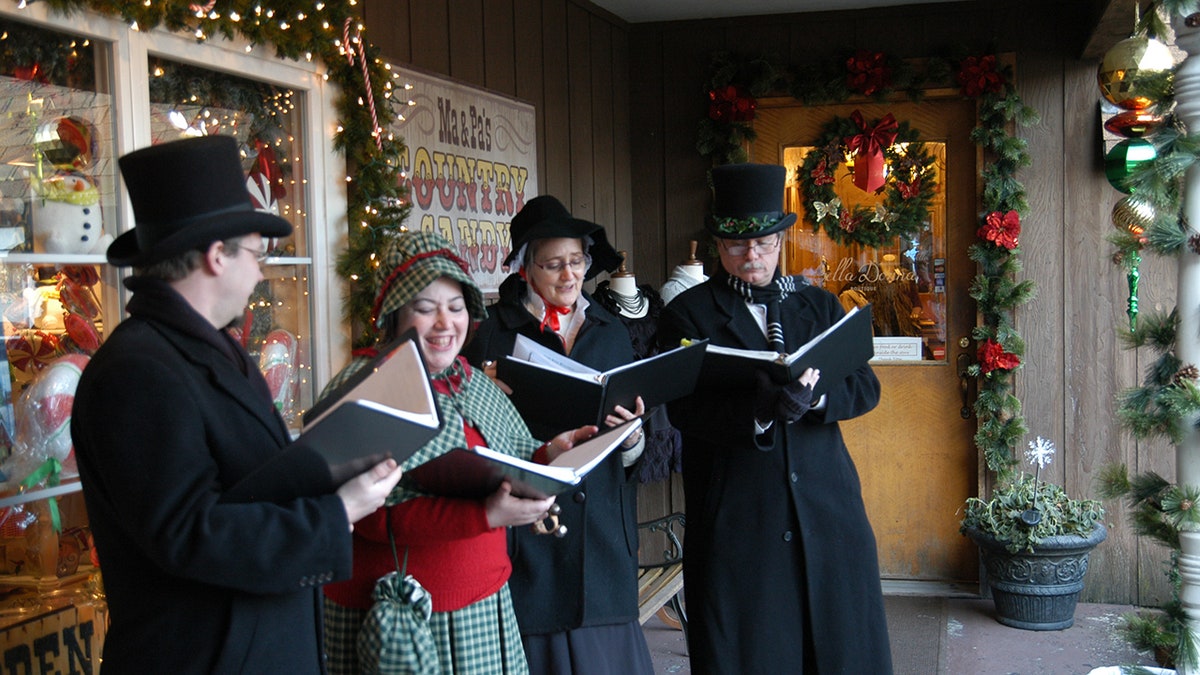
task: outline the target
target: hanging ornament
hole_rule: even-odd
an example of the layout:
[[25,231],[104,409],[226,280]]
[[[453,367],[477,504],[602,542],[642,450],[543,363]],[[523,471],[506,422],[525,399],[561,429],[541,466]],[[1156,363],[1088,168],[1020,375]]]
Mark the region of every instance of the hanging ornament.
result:
[[1135,194],[1131,194],[1118,201],[1112,211],[1112,223],[1119,230],[1130,234],[1144,241],[1144,234],[1156,218],[1156,211],[1153,204],[1145,197]]
[[1105,159],[1105,175],[1112,186],[1116,189],[1127,194],[1131,193],[1132,189],[1128,185],[1128,180],[1134,171],[1143,164],[1154,160],[1158,154],[1152,143],[1144,139],[1133,138],[1124,140],[1118,143],[1110,150]]
[[93,155],[93,142],[92,125],[84,119],[77,117],[61,117],[42,124],[37,128],[34,138],[34,148],[55,168],[65,170],[81,170],[91,164]]
[[1111,133],[1127,138],[1140,138],[1154,133],[1164,120],[1160,116],[1144,111],[1126,110],[1109,118],[1104,124],[1104,128]]
[[891,112],[873,124],[866,122],[860,110],[854,110],[850,117],[860,132],[843,138],[849,152],[855,159],[853,171],[853,182],[861,190],[872,193],[881,189],[886,184],[886,161],[885,152],[896,139],[898,124]]
[[1106,100],[1126,110],[1144,110],[1156,103],[1151,97],[1158,88],[1153,84],[1153,80],[1169,76],[1174,66],[1174,60],[1168,47],[1158,40],[1143,36],[1128,38],[1117,43],[1104,56],[1098,70],[1098,81],[1101,93]]
[[1130,268],[1127,274],[1127,282],[1129,294],[1127,302],[1127,313],[1130,323],[1130,332],[1136,331],[1138,308],[1138,287],[1140,275],[1139,267],[1141,260],[1140,254],[1136,251],[1132,252]]

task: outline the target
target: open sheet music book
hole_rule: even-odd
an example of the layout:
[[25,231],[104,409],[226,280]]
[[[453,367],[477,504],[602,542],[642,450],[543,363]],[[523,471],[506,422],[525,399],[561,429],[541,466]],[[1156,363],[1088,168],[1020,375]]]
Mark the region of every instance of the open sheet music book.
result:
[[225,494],[224,499],[236,501],[276,501],[332,493],[343,483],[389,457],[401,463],[436,435],[441,423],[435,399],[415,336],[411,332],[380,350],[379,355],[307,412],[300,435],[266,464],[253,472]]
[[548,465],[531,462],[484,447],[458,448],[405,472],[402,483],[421,492],[447,497],[482,498],[494,492],[504,479],[511,482],[515,496],[538,499],[558,494],[578,484],[588,473],[602,462],[643,423],[639,418],[600,433],[559,456]]
[[820,378],[814,389],[815,397],[825,393],[832,385],[840,383],[855,370],[869,361],[874,354],[873,336],[870,305],[853,308],[838,321],[790,354],[782,354],[772,351],[747,350],[708,344],[703,369],[706,384],[719,386],[732,380],[741,382],[753,374],[753,368],[765,368],[774,382],[781,384],[797,380],[808,368],[820,369]]
[[647,410],[689,394],[694,390],[704,358],[706,341],[700,341],[605,371],[594,370],[519,334],[511,354],[497,363],[497,377],[512,389],[511,401],[524,418],[532,423],[560,431],[586,425],[603,426],[604,419],[618,404],[631,411],[635,410],[637,397],[641,396]]

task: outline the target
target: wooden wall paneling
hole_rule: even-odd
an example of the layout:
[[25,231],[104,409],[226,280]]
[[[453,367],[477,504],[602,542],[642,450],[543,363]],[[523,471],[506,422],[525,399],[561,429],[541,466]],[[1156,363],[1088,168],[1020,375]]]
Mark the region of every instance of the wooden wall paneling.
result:
[[569,94],[567,23],[566,4],[561,0],[542,0],[542,11],[543,101],[545,108],[545,139],[539,139],[539,153],[545,157],[545,171],[540,177],[541,194],[553,194],[569,207],[571,203],[571,170]]
[[483,3],[483,47],[484,83],[487,88],[510,95],[516,95],[516,42],[513,0],[490,0]]
[[621,244],[628,248],[639,283],[649,283],[641,267],[656,268],[655,262],[662,259],[661,247],[648,248],[634,230],[631,205],[630,148],[629,59],[630,44],[628,30],[624,27],[613,25],[611,33],[611,63],[612,81],[610,89],[611,103],[608,107],[612,118],[613,174],[611,183],[614,194],[614,217]]
[[724,34],[722,42],[728,51],[742,53],[755,53],[761,51],[771,54],[773,59],[778,63],[787,58],[790,41],[790,31],[786,19],[764,25],[759,19],[735,19],[719,22],[724,25]]
[[629,60],[625,69],[631,82],[628,91],[630,204],[631,222],[635,238],[635,248],[639,256],[639,281],[661,287],[674,265],[686,258],[686,247],[679,250],[670,248],[663,224],[665,219],[663,182],[665,167],[663,146],[664,126],[664,73],[662,68],[664,43],[662,32],[655,30],[642,30],[635,26],[631,29],[629,37]]
[[411,35],[412,31],[409,19],[410,0],[365,0],[361,7],[364,26],[364,34],[372,45],[379,47],[385,60],[395,63],[411,63]]
[[[1111,230],[1111,208],[1120,196],[1099,173],[1096,149],[1100,131],[1097,108],[1098,95],[1094,67],[1069,60],[1064,71],[1064,154],[1062,191],[1065,203],[1073,205],[1066,213],[1067,239],[1063,257],[1065,272],[1063,325],[1063,342],[1068,353],[1062,376],[1067,405],[1063,411],[1067,427],[1058,455],[1066,474],[1061,483],[1072,497],[1095,497],[1094,476],[1108,463],[1126,463],[1131,447],[1119,443],[1119,426],[1115,416],[1115,394],[1134,372],[1134,356],[1121,347],[1116,333],[1124,310],[1124,275],[1111,262],[1105,237]],[[1096,599],[1101,592],[1112,602],[1131,602],[1133,595],[1130,573],[1136,544],[1128,527],[1114,527],[1107,542],[1093,554],[1082,599]],[[1025,395],[1033,399],[1038,388],[1030,382]],[[1112,513],[1108,522],[1119,523],[1125,514]]]
[[595,15],[589,15],[590,66],[591,140],[590,159],[593,175],[593,204],[592,215],[595,221],[605,228],[612,243],[620,249],[629,249],[628,222],[617,222],[615,195],[613,189],[614,168],[613,125],[613,98],[611,93],[615,83],[613,70],[611,24]]
[[[1020,55],[1015,66],[1018,91],[1024,101],[1038,111],[1042,121],[1034,127],[1017,129],[1017,134],[1027,142],[1032,164],[1019,170],[1018,175],[1027,192],[1028,209],[1023,218],[1021,233],[1022,279],[1031,279],[1036,285],[1036,294],[1031,302],[1018,310],[1015,322],[1026,344],[1022,367],[1015,374],[1015,392],[1021,401],[1030,437],[1042,436],[1055,442],[1060,451],[1043,476],[1059,484],[1063,482],[1066,456],[1074,451],[1065,430],[1068,424],[1060,387],[1044,386],[1061,378],[1068,339],[1089,339],[1087,333],[1076,337],[1059,321],[1046,321],[1045,317],[1066,317],[1075,306],[1063,296],[1072,292],[1068,285],[1092,279],[1064,278],[1065,267],[1073,263],[1064,259],[1064,207],[1062,199],[1064,165],[1077,158],[1063,158],[1073,150],[1063,145],[1063,94],[1060,82],[1062,60],[1040,60]],[[1026,470],[1023,444],[1015,448],[1020,470]]]
[[689,240],[698,240],[701,244],[697,255],[705,260],[706,270],[711,273],[714,263],[708,252],[711,239],[704,228],[704,219],[710,216],[711,198],[706,165],[696,150],[697,124],[707,110],[706,93],[712,51],[719,48],[722,33],[719,25],[703,22],[686,22],[666,28],[663,43],[663,75],[664,225],[666,244],[672,267],[687,254]]
[[424,0],[410,4],[410,25],[411,65],[437,73],[450,74],[450,57],[451,45],[447,3]]
[[569,136],[567,140],[570,157],[570,198],[562,200],[576,217],[588,219],[595,219],[595,169],[593,165],[592,64],[590,15],[586,10],[574,4],[568,4],[566,10],[566,27],[567,49],[565,54],[569,76],[568,87]]
[[848,22],[831,19],[827,13],[795,17],[788,24],[791,36],[789,41],[790,55],[789,63],[800,64],[818,62],[827,59],[831,53],[840,53],[853,43],[853,27]]
[[[517,34],[514,39],[515,95],[534,104],[538,150],[537,164],[538,186],[544,190],[546,170],[544,144],[546,129],[546,106],[544,100],[544,88],[542,0],[514,0],[513,27]],[[526,199],[537,195],[527,194]]]
[[450,75],[455,78],[476,85],[483,86],[486,80],[484,62],[484,29],[482,0],[454,0],[449,3],[448,17],[451,29],[450,54]]

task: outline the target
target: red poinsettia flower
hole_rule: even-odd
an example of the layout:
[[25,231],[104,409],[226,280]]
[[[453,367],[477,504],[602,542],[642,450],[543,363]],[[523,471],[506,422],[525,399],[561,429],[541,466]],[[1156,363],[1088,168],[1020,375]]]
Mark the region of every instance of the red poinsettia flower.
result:
[[869,96],[890,86],[892,70],[887,66],[885,55],[881,52],[873,53],[864,49],[856,50],[855,55],[847,59],[847,84],[848,88],[865,96]]
[[989,338],[980,345],[977,354],[982,373],[986,374],[996,369],[1012,370],[1020,365],[1020,359],[1017,355],[1006,352],[1001,344]]
[[997,211],[989,213],[986,217],[984,225],[977,230],[977,237],[989,241],[1010,251],[1018,246],[1018,239],[1020,232],[1020,220],[1019,215],[1014,209],[1004,213]]
[[748,122],[754,120],[757,101],[744,87],[737,85],[727,85],[727,86],[714,89],[709,92],[710,105],[708,114],[711,119],[721,122]]
[[960,65],[960,69],[957,75],[957,79],[962,88],[962,92],[969,97],[977,97],[984,93],[998,93],[1003,90],[1005,82],[1004,76],[996,70],[996,58],[993,54],[981,57],[967,57]]
[[920,194],[921,188],[920,180],[918,179],[911,182],[898,182],[897,185],[898,190],[901,196],[904,200],[912,199]]

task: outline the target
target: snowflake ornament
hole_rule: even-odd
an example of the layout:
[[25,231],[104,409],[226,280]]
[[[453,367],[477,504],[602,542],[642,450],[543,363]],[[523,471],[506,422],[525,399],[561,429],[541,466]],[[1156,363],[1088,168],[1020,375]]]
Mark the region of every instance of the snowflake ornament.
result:
[[1036,465],[1039,469],[1044,467],[1050,463],[1055,450],[1054,443],[1039,436],[1036,440],[1029,442],[1029,450],[1025,452],[1026,460],[1031,464]]

